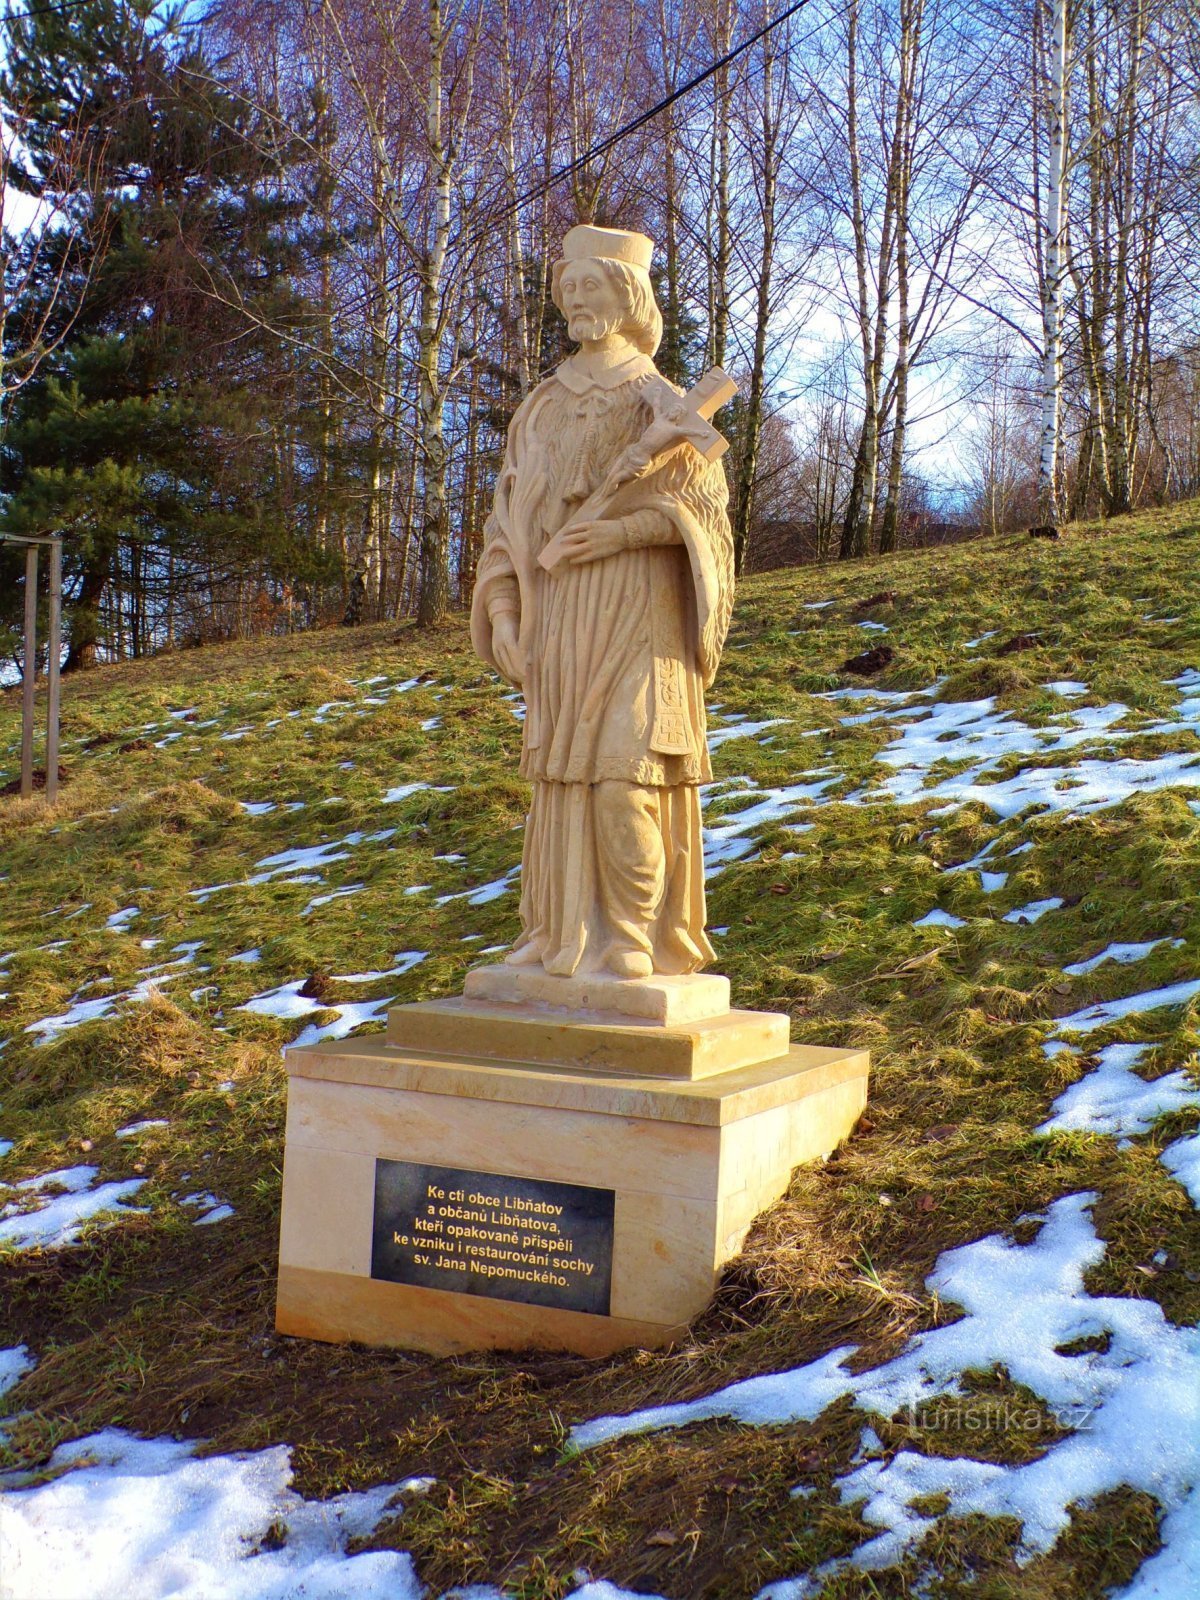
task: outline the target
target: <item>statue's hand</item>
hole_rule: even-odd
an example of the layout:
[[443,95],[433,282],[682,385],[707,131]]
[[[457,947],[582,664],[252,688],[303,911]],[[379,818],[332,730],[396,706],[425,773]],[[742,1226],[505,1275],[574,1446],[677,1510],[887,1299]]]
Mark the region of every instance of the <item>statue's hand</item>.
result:
[[524,673],[524,663],[518,641],[519,637],[516,619],[511,613],[501,613],[492,620],[492,649],[496,662],[504,676],[518,688],[522,688]]
[[618,520],[601,520],[582,524],[557,536],[557,542],[561,550],[560,559],[574,565],[601,559],[627,549],[622,523]]

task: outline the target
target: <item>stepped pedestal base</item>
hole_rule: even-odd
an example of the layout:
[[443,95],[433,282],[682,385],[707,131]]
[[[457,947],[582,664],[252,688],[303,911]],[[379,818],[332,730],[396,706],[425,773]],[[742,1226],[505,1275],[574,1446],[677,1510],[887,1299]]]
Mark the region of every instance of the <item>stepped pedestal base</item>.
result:
[[721,1266],[737,1253],[755,1217],[785,1191],[793,1168],[828,1152],[847,1136],[866,1102],[868,1055],[787,1044],[787,1018],[729,1010],[669,1027],[614,1012],[568,1013],[547,1006],[468,998],[396,1008],[385,1037],[313,1045],[287,1052],[289,1087],[277,1317],[281,1333],[450,1354],[480,1348],[550,1348],[600,1356],[631,1345],[658,1347],[678,1339],[711,1298]]

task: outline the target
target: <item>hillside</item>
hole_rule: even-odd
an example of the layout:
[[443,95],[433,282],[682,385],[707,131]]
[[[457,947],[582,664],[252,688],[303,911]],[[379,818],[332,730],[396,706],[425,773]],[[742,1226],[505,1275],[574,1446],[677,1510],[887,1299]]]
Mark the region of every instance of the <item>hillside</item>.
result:
[[[0,1386],[9,1510],[0,1527],[21,1572],[87,1573],[76,1544],[130,1577],[110,1592],[282,1595],[305,1573],[311,1595],[411,1595],[490,1583],[523,1600],[626,1590],[681,1600],[927,1594],[1082,1600],[1104,1594],[1183,1596],[1200,1586],[1200,1077],[1195,1070],[1200,982],[1200,502],[1071,532],[1056,546],[1019,537],[747,581],[711,704],[715,781],[706,799],[712,927],[738,1004],[789,1010],[797,1042],[869,1046],[874,1071],[868,1115],[851,1141],[761,1220],[685,1349],[597,1363],[547,1354],[443,1360],[284,1342],[271,1332],[285,1083],[281,1045],[381,1025],[387,1004],[449,993],[515,934],[523,807],[516,701],[474,659],[461,624],[429,637],[391,625],[196,650],[67,681],[61,801],[0,799]],[[160,1537],[197,1588],[139,1587]],[[0,784],[15,776],[19,698],[0,700]],[[838,670],[845,659],[882,642],[894,658],[866,680]],[[172,1439],[259,1455],[206,1469]],[[122,1429],[87,1447],[95,1467],[62,1473],[72,1439]],[[311,1500],[384,1486],[324,1519]],[[105,1540],[117,1506],[140,1532]],[[203,1529],[223,1506],[229,1553]]]

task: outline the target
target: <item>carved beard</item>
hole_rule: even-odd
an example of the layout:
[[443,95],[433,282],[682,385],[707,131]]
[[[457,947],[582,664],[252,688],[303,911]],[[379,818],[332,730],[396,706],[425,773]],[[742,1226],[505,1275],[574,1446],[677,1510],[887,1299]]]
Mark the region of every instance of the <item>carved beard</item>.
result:
[[598,341],[605,338],[609,335],[620,331],[624,322],[624,314],[608,317],[586,310],[579,310],[572,315],[568,324],[570,337],[577,342],[588,340]]

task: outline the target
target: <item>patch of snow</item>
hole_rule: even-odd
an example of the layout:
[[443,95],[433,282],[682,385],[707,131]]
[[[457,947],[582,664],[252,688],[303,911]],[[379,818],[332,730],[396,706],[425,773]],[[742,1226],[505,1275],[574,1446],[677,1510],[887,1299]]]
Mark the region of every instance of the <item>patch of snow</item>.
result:
[[1200,992],[1200,980],[1187,980],[1158,989],[1116,1000],[1095,1003],[1077,1012],[1055,1019],[1054,1033],[1061,1035],[1070,1032],[1088,1032],[1105,1026],[1125,1016],[1184,1004]]
[[1030,902],[1023,906],[1013,909],[1004,915],[1003,920],[1010,923],[1034,923],[1050,911],[1061,908],[1065,901],[1060,897],[1049,897],[1044,899]]
[[890,628],[886,625],[872,620],[865,620],[857,623],[857,626],[865,630],[890,632]]
[[997,837],[988,842],[969,860],[945,868],[945,873],[949,875],[978,869],[983,861],[987,859],[1000,843],[1000,839]]
[[305,1016],[314,1010],[327,1009],[319,1002],[299,993],[307,980],[301,979],[271,989],[253,997],[236,1009],[258,1014],[288,1020]]
[[995,872],[981,871],[980,875],[981,887],[984,893],[993,893],[1002,888],[1007,881],[1009,874],[1005,872]]
[[1200,1135],[1193,1134],[1178,1139],[1164,1149],[1160,1157],[1161,1163],[1186,1190],[1195,1206],[1200,1209]]
[[432,786],[424,782],[412,782],[391,788],[383,795],[381,804],[391,804],[401,802],[417,792],[431,789],[435,792],[444,793],[453,792],[453,786]]
[[1173,949],[1181,947],[1185,941],[1180,939],[1168,940],[1165,936],[1151,941],[1127,943],[1111,943],[1103,950],[1089,959],[1066,965],[1061,969],[1065,974],[1076,976],[1084,975],[1096,969],[1106,961],[1111,960],[1119,964],[1129,964],[1143,959],[1161,944],[1169,943]]
[[934,908],[923,917],[913,922],[913,927],[935,927],[958,928],[966,926],[966,921],[947,911]]
[[114,913],[106,919],[105,927],[112,930],[125,931],[129,923],[140,914],[140,908],[131,906]]
[[23,1209],[20,1199],[11,1199],[0,1208],[0,1242],[20,1250],[36,1248],[58,1249],[76,1242],[85,1223],[102,1215],[126,1213],[132,1209],[119,1205],[143,1187],[143,1178],[92,1185],[99,1169],[91,1166],[81,1165],[51,1172],[7,1186],[8,1194],[42,1202],[28,1209]]
[[118,994],[111,996],[82,1001],[73,1001],[65,1012],[39,1020],[26,1026],[24,1031],[38,1036],[38,1044],[47,1045],[62,1033],[82,1024],[110,1015],[124,995]]
[[[1034,806],[1080,814],[1115,806],[1135,794],[1173,787],[1200,787],[1200,759],[1191,750],[1143,760],[1088,757],[1068,765],[1029,767],[999,781],[990,781],[1004,758],[1072,751],[1095,741],[1109,743],[1138,736],[1173,734],[1188,728],[1200,731],[1200,698],[1182,702],[1178,719],[1162,720],[1134,728],[1120,728],[1130,709],[1120,703],[1062,711],[1048,727],[1034,728],[1007,712],[996,712],[994,698],[975,701],[936,703],[898,729],[896,738],[875,759],[893,772],[876,787],[851,795],[852,802],[890,800],[902,804],[934,799],[945,801],[944,811],[975,801],[1005,819]],[[969,763],[959,772],[937,779],[939,762]]]
[[[478,906],[490,903],[506,894],[513,886],[521,871],[520,863],[508,870],[504,876],[476,888],[443,895],[436,897],[435,904],[441,906],[457,900],[465,900],[468,905]],[[425,888],[430,886],[419,886]]]
[[388,996],[378,1000],[346,1004],[333,1008],[338,1014],[335,1021],[321,1025],[313,1023],[304,1029],[293,1042],[295,1046],[306,1046],[328,1039],[338,1040],[346,1037],[361,1027],[386,1018],[387,1009],[393,1002],[396,996]]
[[195,1225],[198,1226],[217,1223],[226,1220],[234,1215],[234,1208],[227,1204],[221,1204],[197,1219]]
[[988,639],[994,636],[997,630],[989,630],[976,638],[963,644],[963,648],[967,650],[973,650],[977,648]]
[[304,908],[300,915],[308,916],[316,909],[335,900],[352,896],[362,891],[366,886],[361,883],[350,885],[313,897]]
[[115,1137],[120,1138],[134,1137],[150,1129],[168,1127],[170,1122],[166,1119],[145,1119],[127,1125],[117,1130]]
[[394,964],[386,970],[361,972],[344,975],[332,974],[332,981],[366,983],[406,974],[427,958],[427,952],[415,951],[400,951],[392,959]]
[[1147,1082],[1133,1070],[1150,1047],[1144,1043],[1114,1043],[1100,1050],[1097,1065],[1060,1095],[1051,1108],[1053,1115],[1036,1129],[1039,1134],[1076,1131],[1115,1136],[1124,1140],[1149,1131],[1158,1117],[1200,1104],[1200,1090],[1181,1069]]
[[[728,798],[730,784],[738,784],[747,803],[738,810],[726,813],[705,824],[703,829],[706,877],[713,878],[731,862],[744,859],[754,848],[756,834],[762,827],[785,820],[803,805],[818,801],[830,787],[840,781],[837,775],[826,775],[828,768],[802,775],[807,780],[776,788],[761,789],[753,780],[743,777],[701,787],[702,802],[720,797]],[[794,832],[804,831],[799,827],[792,827]]]
[[287,1020],[298,1019],[317,1011],[334,1012],[334,1020],[320,1025],[313,1023],[304,1029],[292,1043],[296,1045],[308,1045],[328,1038],[341,1039],[366,1023],[378,1020],[395,996],[370,1001],[336,1004],[313,999],[300,993],[307,980],[296,980],[253,997],[235,1009]]
[[242,802],[238,804],[251,816],[264,815],[276,809],[276,802],[271,801],[253,802]]
[[[966,1313],[959,1321],[916,1336],[896,1359],[855,1375],[847,1370],[850,1347],[842,1347],[798,1369],[741,1381],[700,1400],[601,1419],[573,1430],[572,1442],[581,1449],[615,1437],[719,1416],[761,1427],[813,1419],[833,1401],[850,1394],[862,1411],[887,1418],[940,1401],[952,1410],[961,1397],[961,1375],[1000,1367],[1042,1399],[1058,1426],[1072,1429],[1036,1459],[1012,1466],[970,1459],[923,1456],[912,1450],[858,1464],[835,1484],[844,1504],[858,1503],[865,1523],[879,1530],[848,1558],[824,1564],[812,1578],[826,1581],[841,1572],[886,1568],[901,1559],[932,1525],[911,1503],[924,1494],[947,1495],[950,1515],[1013,1516],[1021,1526],[1020,1560],[1051,1549],[1069,1522],[1071,1506],[1125,1486],[1154,1496],[1162,1507],[1161,1549],[1144,1563],[1122,1600],[1190,1594],[1200,1558],[1200,1329],[1171,1325],[1156,1301],[1089,1295],[1083,1273],[1103,1260],[1104,1250],[1088,1214],[1093,1194],[1065,1196],[1047,1209],[1038,1236],[1026,1246],[995,1236],[943,1253],[927,1285]],[[1063,1347],[1095,1335],[1108,1335],[1108,1348],[1066,1355]],[[805,1590],[781,1583],[764,1592],[781,1597]]]
[[261,961],[261,948],[253,947],[245,951],[229,956],[227,959],[230,964],[255,964]]
[[12,1388],[27,1371],[31,1370],[35,1364],[29,1356],[25,1346],[0,1349],[0,1396]]
[[708,731],[707,740],[709,751],[713,751],[729,741],[741,738],[754,738],[760,733],[769,728],[786,724],[791,719],[783,718],[771,718],[759,721],[744,719],[730,721],[728,725],[717,729]]
[[1042,686],[1062,697],[1073,697],[1089,693],[1089,685],[1073,680],[1058,680],[1047,683]]
[[[419,1600],[423,1592],[409,1555],[392,1550],[346,1554],[347,1543],[370,1534],[400,1493],[422,1491],[411,1482],[345,1494],[324,1502],[306,1500],[291,1488],[290,1450],[285,1444],[254,1452],[197,1458],[195,1442],[138,1438],[111,1428],[57,1448],[49,1465],[55,1476],[47,1483],[7,1491],[0,1523],[0,1568],[13,1595],[54,1595],[57,1600],[166,1600],[170,1597],[217,1596],[231,1600]],[[278,1547],[271,1532],[286,1529]]]

